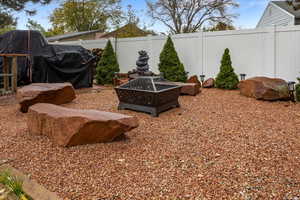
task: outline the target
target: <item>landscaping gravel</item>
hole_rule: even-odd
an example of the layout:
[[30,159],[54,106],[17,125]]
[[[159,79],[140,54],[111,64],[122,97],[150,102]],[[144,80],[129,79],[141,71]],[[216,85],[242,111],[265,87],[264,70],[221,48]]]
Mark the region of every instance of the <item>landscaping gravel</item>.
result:
[[16,104],[0,104],[0,160],[9,160],[11,165],[28,174],[51,191],[55,192],[61,197],[66,200],[172,200],[235,199],[278,199],[291,200],[300,199],[300,104],[295,104],[291,102],[265,102],[241,96],[238,91],[225,91],[214,89],[205,89],[198,96],[184,96],[180,97],[181,108],[176,108],[161,114],[158,118],[154,118],[147,114],[130,111],[117,111],[118,98],[113,90],[107,89],[97,93],[93,92],[79,94],[75,101],[65,106],[70,108],[93,109],[116,112],[138,117],[140,126],[129,133],[123,138],[111,143],[88,145],[69,148],[61,148],[51,142],[46,136],[33,136],[27,131],[25,119],[26,115],[19,112]]

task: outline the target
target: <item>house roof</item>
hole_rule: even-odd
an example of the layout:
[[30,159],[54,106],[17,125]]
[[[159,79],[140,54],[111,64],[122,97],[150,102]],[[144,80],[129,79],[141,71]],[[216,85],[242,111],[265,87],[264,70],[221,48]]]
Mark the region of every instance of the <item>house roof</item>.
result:
[[91,30],[93,31],[88,31],[78,32],[68,33],[61,35],[59,35],[51,37],[45,38],[49,41],[48,42],[60,41],[58,40],[66,39],[78,36],[80,36],[92,33],[101,32],[98,30]]
[[101,38],[105,38],[118,36],[119,37],[131,37],[146,36],[153,33],[151,33],[143,30],[139,28],[136,24],[130,23],[129,23],[124,26],[115,30],[115,31],[110,32],[102,35]]
[[273,4],[277,5],[277,6],[291,14],[297,18],[300,18],[300,9],[295,9],[295,8],[292,4],[287,2],[288,1],[272,1]]
[[[136,24],[135,24],[130,23],[126,25],[111,32],[107,33],[103,33],[97,37],[98,39],[103,38],[115,37],[116,35],[119,37],[133,37],[146,36],[150,34],[152,34],[153,36],[154,33],[140,29]],[[49,41],[47,42],[52,42],[59,41],[65,39],[74,38],[72,37],[80,36],[93,33],[100,32],[99,30],[93,30],[91,31],[86,31],[80,32],[68,33],[51,37],[45,38]]]

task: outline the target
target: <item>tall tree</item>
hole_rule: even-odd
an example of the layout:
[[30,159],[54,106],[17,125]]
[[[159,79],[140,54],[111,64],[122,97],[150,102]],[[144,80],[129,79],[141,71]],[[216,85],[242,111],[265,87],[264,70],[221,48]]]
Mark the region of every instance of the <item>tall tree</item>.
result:
[[16,20],[11,13],[13,11],[20,11],[25,10],[26,12],[27,13],[31,15],[35,14],[36,11],[35,10],[31,10],[26,8],[26,4],[30,2],[33,3],[49,4],[52,0],[0,0],[0,33],[15,29],[16,24],[17,24]]
[[286,1],[289,5],[293,6],[294,10],[299,10],[300,8],[300,0],[286,0]]
[[43,34],[46,37],[50,37],[54,35],[54,32],[53,34],[51,30],[49,30],[47,31],[42,25],[35,21],[30,19],[28,19],[26,26],[29,30],[36,30]]
[[0,7],[3,9],[10,9],[15,11],[19,11],[24,10],[28,13],[31,14],[35,14],[35,12],[37,11],[33,10],[26,9],[26,4],[30,2],[33,3],[49,4],[49,3],[54,0],[1,0],[0,3]]
[[114,36],[117,37],[140,37],[145,36],[150,34],[155,35],[156,33],[152,30],[149,29],[149,24],[148,26],[145,22],[142,27],[141,25],[139,16],[141,15],[143,11],[141,10],[139,11],[134,9],[132,5],[129,4],[126,11],[122,12],[122,17],[121,17],[119,22],[113,27],[112,28],[116,29],[117,35]]
[[12,14],[8,11],[0,8],[0,29],[4,29],[11,26],[15,26],[16,24],[16,19],[13,18]]
[[126,12],[124,17],[125,19],[125,23],[128,24],[134,24],[138,25],[140,21],[140,20],[136,13],[137,13],[137,11],[133,9],[132,5],[127,5],[127,12]]
[[154,20],[159,21],[169,28],[170,32],[175,34],[182,33],[195,32],[199,30],[205,23],[210,22],[218,22],[231,23],[233,19],[236,15],[229,12],[229,8],[238,7],[238,4],[233,0],[153,0],[147,0],[148,9],[148,13]]
[[30,19],[28,19],[26,26],[29,30],[37,30],[41,32],[42,33],[46,32],[46,31],[42,25],[35,21]]
[[61,30],[65,32],[77,31],[77,32],[81,31],[98,30],[106,30],[109,22],[109,20],[113,21],[118,19],[121,15],[121,8],[119,4],[121,0],[100,0],[102,1],[96,0],[66,0],[61,4],[59,8],[55,9],[53,13],[50,18],[54,30]]
[[13,30],[16,28],[17,22],[16,20],[11,13],[9,9],[2,8],[0,4],[0,34],[2,34],[8,31]]
[[219,23],[215,24],[208,28],[204,28],[203,30],[206,31],[222,31],[229,30],[233,30],[237,29],[231,24],[229,24],[222,22],[217,22]]
[[16,28],[16,26],[10,25],[8,26],[6,26],[2,28],[0,28],[0,34],[3,34],[9,31],[17,29]]

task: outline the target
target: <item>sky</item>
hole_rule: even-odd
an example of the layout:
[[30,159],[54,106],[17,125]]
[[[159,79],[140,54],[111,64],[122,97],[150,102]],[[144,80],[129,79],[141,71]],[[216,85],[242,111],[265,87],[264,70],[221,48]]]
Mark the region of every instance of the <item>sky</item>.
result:
[[[237,19],[234,19],[234,26],[240,29],[249,29],[254,28],[262,15],[265,8],[270,0],[235,0],[240,4],[239,8],[234,9],[233,12],[239,15]],[[28,4],[27,7],[28,8],[37,10],[37,14],[34,16],[29,16],[22,12],[15,13],[14,16],[18,18],[18,22],[17,29],[26,29],[26,24],[28,19],[32,19],[36,21],[40,24],[47,29],[51,27],[51,25],[49,21],[49,17],[55,8],[58,7],[61,1],[59,0],[54,0],[54,2],[48,5],[41,6],[40,4]],[[147,9],[146,5],[145,0],[122,0],[122,8],[127,8],[125,7],[130,4],[137,11],[137,15],[140,19],[142,25],[151,25],[150,28],[158,32],[165,32],[166,28],[158,22],[153,23],[153,22],[145,13]]]

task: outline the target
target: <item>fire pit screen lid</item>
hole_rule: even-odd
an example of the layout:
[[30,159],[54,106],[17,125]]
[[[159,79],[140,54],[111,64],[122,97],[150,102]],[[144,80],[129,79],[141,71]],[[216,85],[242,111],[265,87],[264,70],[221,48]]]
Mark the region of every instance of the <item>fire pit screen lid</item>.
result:
[[159,76],[141,76],[137,78],[130,81],[129,82],[122,85],[119,88],[135,90],[151,91],[155,92],[174,87],[180,87],[166,80]]

